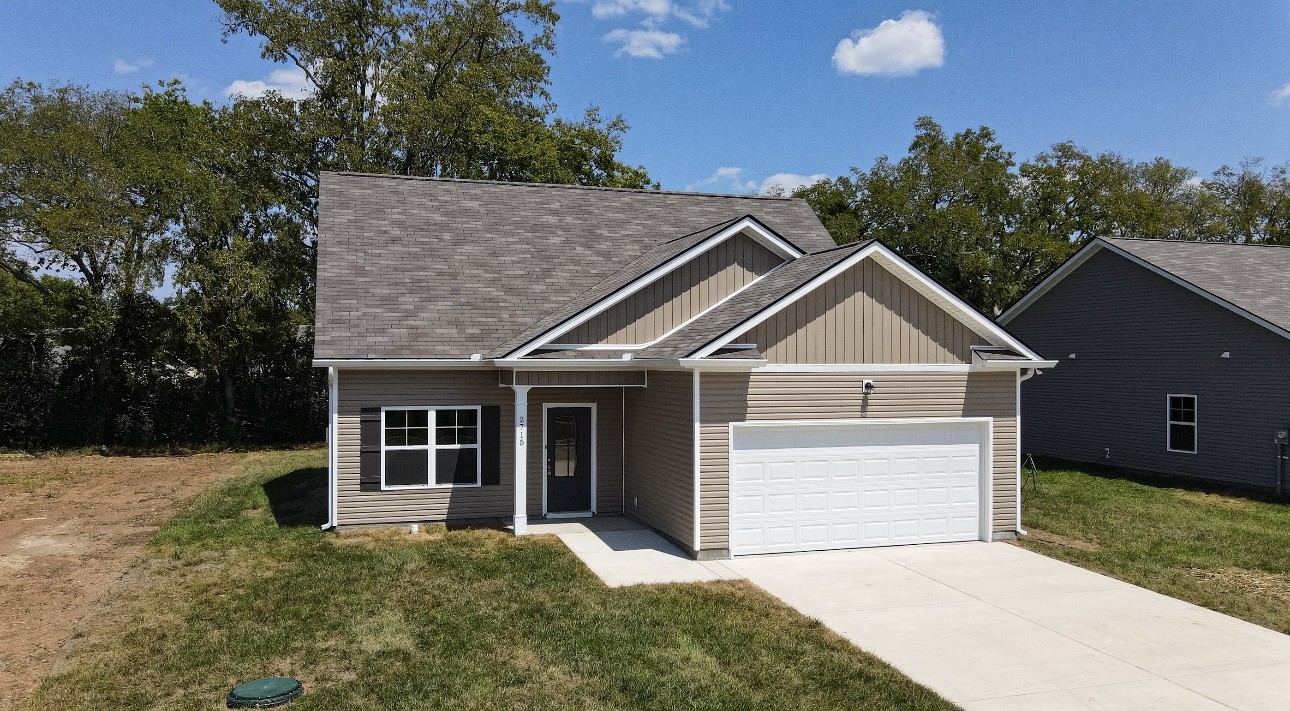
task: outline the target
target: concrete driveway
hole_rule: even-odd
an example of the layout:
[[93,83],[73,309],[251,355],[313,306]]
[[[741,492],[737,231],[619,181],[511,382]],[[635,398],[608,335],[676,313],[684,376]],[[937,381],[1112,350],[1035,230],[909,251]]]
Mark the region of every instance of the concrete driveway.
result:
[[742,558],[720,564],[746,578],[970,711],[1158,709],[1173,711],[1232,709],[1259,711],[1290,708],[1290,637],[1003,543],[965,543]]

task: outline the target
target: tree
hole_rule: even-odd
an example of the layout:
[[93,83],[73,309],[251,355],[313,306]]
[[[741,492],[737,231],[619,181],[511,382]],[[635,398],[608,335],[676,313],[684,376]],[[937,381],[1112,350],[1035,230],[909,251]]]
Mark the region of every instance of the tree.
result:
[[942,284],[986,312],[994,312],[1019,296],[1036,277],[1064,259],[1069,250],[1026,229],[1019,179],[1011,153],[1005,150],[988,127],[963,131],[949,138],[933,120],[925,116],[916,121],[916,135],[906,156],[895,162],[880,156],[869,171],[853,168],[851,177],[828,181],[800,190],[796,194],[809,200],[836,239],[845,242],[869,238],[881,241]]
[[223,11],[226,37],[240,32],[261,38],[264,58],[293,65],[309,85],[309,95],[299,102],[284,102],[279,95],[252,100],[265,106],[252,110],[291,126],[293,135],[306,138],[312,145],[293,145],[289,183],[298,187],[298,211],[309,225],[316,223],[316,206],[311,202],[319,170],[338,170],[504,180],[562,182],[644,188],[652,185],[644,170],[620,163],[616,158],[626,126],[619,116],[605,121],[593,107],[578,122],[557,118],[546,88],[550,77],[546,57],[553,52],[556,14],[551,3],[540,0],[217,0]]

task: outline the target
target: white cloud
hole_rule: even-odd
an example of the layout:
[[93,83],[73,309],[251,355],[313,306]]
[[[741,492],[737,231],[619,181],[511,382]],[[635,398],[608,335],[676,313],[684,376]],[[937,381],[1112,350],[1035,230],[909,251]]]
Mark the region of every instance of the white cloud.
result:
[[828,178],[826,174],[817,174],[805,175],[787,172],[776,173],[760,180],[747,177],[744,168],[727,166],[717,168],[709,177],[694,184],[687,185],[684,190],[693,191],[701,189],[749,194],[768,194],[776,188],[780,188],[786,196],[799,187],[807,186]]
[[280,94],[286,98],[298,100],[306,98],[312,93],[314,88],[309,82],[304,71],[295,67],[274,70],[266,80],[235,80],[223,90],[226,97],[240,96],[246,98],[258,98],[272,91]]
[[674,17],[695,27],[706,27],[716,15],[730,8],[725,0],[699,0],[689,3],[674,2],[673,0],[593,0],[592,13],[596,19],[607,19],[625,17],[631,15],[644,15],[642,22],[651,28],[655,28],[670,17]]
[[1273,103],[1281,104],[1290,100],[1290,83],[1287,83],[1271,93],[1271,99]]
[[840,73],[864,75],[909,76],[925,68],[942,66],[944,61],[944,41],[941,31],[928,12],[910,10],[903,13],[899,19],[886,19],[875,28],[858,30],[838,43],[833,56],[833,64]]
[[113,69],[116,74],[129,74],[137,72],[154,64],[152,59],[144,57],[131,62],[120,58],[113,59]]
[[674,19],[696,28],[706,28],[715,16],[730,8],[725,0],[692,0],[688,2],[673,0],[592,0],[591,13],[597,19],[638,19],[636,28],[619,27],[604,35],[604,41],[620,45],[615,55],[659,59],[678,52],[686,42],[684,35],[665,29],[667,23]]
[[759,188],[760,194],[768,194],[772,189],[777,187],[782,189],[785,195],[791,194],[796,188],[807,187],[830,177],[821,173],[806,175],[784,172],[769,176],[761,181]]
[[615,56],[627,55],[632,57],[660,59],[667,55],[676,53],[684,43],[684,39],[680,34],[650,29],[641,29],[631,30],[620,28],[612,31],[604,36],[604,41],[620,44]]

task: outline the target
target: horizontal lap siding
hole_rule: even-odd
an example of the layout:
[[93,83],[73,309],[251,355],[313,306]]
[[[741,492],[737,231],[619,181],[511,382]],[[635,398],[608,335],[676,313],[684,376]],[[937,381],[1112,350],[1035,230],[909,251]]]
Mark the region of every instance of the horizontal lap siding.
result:
[[744,235],[738,235],[700,255],[560,338],[561,343],[588,344],[638,344],[654,340],[780,264],[784,260],[754,240]]
[[[1059,365],[1024,383],[1022,403],[1023,452],[1080,461],[1096,461],[1109,449],[1112,465],[1260,488],[1275,487],[1277,463],[1273,431],[1290,426],[1290,341],[1116,254],[1104,250],[1091,257],[1009,323],[1007,327],[1046,357],[1060,360]],[[1197,396],[1197,454],[1167,452],[1167,395],[1184,394]]]
[[693,549],[693,503],[694,481],[693,452],[693,374],[651,371],[648,389],[627,391],[625,510],[628,515],[664,533],[687,549]]
[[[514,390],[498,386],[497,371],[342,371],[338,372],[337,459],[337,516],[339,525],[379,524],[456,519],[510,517],[513,513],[514,471]],[[361,408],[391,406],[445,406],[450,405],[496,405],[501,407],[501,485],[463,488],[362,491],[359,487],[359,419]],[[622,391],[616,388],[589,388],[573,390],[534,388],[529,392],[528,514],[535,517],[542,514],[542,402],[597,402],[598,477],[597,506],[599,513],[616,513],[622,510]]]
[[[946,417],[993,417],[993,531],[1010,532],[1016,529],[1017,446],[1015,409],[1016,373],[876,373],[872,375],[825,373],[777,373],[729,374],[704,372],[702,378],[700,439],[701,483],[701,549],[728,549],[729,505],[729,423],[762,420]],[[867,378],[875,381],[876,389],[864,404],[862,381]]]
[[986,343],[963,323],[919,293],[901,279],[871,259],[866,259],[828,281],[756,327],[736,338],[736,343],[755,343],[770,363],[892,363],[965,364],[971,362],[971,346]]
[[[520,371],[511,375],[520,385],[585,387],[594,386],[644,386],[646,379],[645,372],[639,370],[577,371]],[[510,378],[502,380],[506,383]]]

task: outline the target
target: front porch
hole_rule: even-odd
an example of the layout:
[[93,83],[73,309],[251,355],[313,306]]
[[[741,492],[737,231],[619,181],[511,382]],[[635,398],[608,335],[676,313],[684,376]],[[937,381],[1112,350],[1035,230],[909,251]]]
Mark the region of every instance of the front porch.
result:
[[577,520],[535,520],[529,524],[527,535],[555,535],[606,584],[613,587],[647,584],[706,582],[742,577],[719,561],[698,561],[646,525],[622,516],[606,516]]

